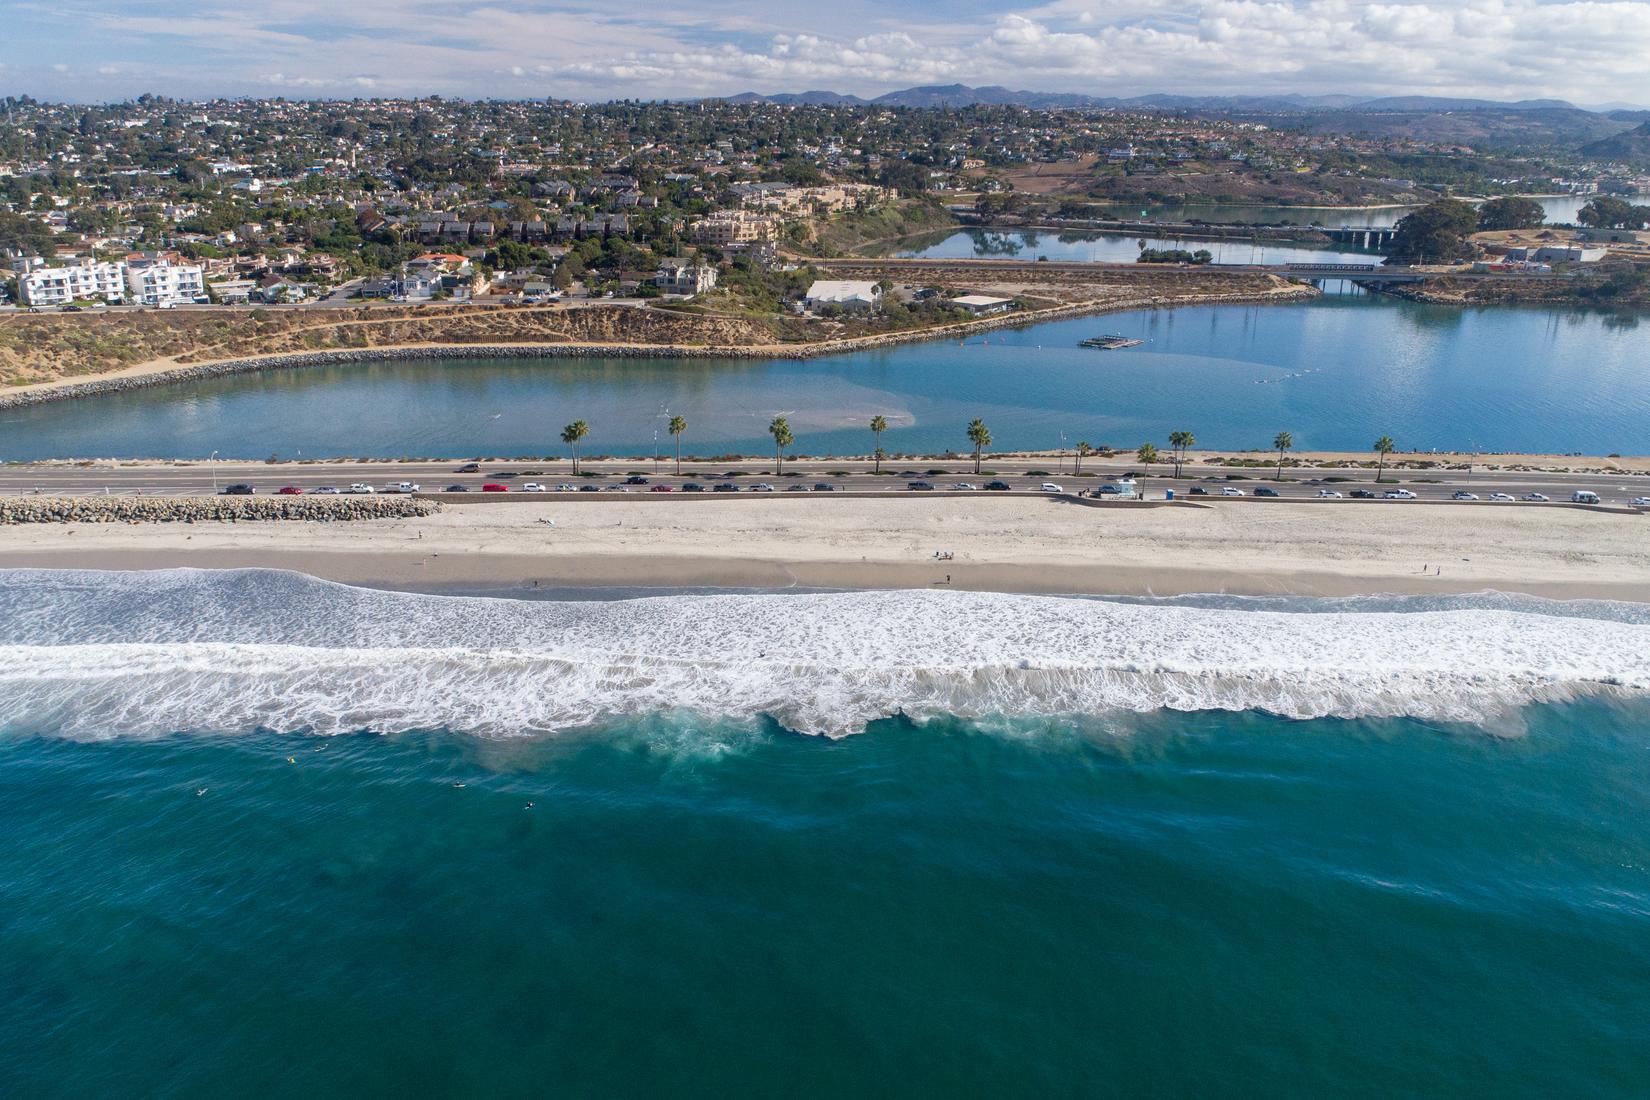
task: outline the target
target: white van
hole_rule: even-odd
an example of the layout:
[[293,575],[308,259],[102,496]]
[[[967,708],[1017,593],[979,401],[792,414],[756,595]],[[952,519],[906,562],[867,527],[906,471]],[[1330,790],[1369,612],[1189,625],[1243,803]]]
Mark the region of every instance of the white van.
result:
[[1596,492],[1588,490],[1575,490],[1572,495],[1572,502],[1582,504],[1600,504],[1600,499]]

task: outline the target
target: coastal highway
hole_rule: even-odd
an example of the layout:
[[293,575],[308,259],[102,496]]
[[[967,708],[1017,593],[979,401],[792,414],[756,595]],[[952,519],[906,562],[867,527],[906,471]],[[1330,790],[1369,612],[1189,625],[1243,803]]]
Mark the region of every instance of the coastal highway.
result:
[[[568,462],[492,461],[480,463],[480,472],[460,472],[466,461],[265,463],[261,462],[128,463],[97,462],[0,465],[0,495],[210,495],[233,483],[250,483],[263,496],[290,485],[308,492],[325,485],[342,489],[359,482],[380,491],[399,482],[417,483],[426,494],[462,484],[476,495],[486,483],[507,485],[510,498],[533,497],[521,490],[527,484],[616,487],[632,476],[646,477],[649,484],[626,486],[634,494],[648,494],[656,486],[738,484],[742,494],[765,482],[784,495],[789,486],[828,483],[845,493],[906,491],[908,482],[926,481],[942,494],[958,483],[1006,482],[1016,491],[1040,492],[1043,482],[1055,482],[1068,492],[1082,492],[1141,469],[1137,465],[1088,459],[1080,477],[1071,474],[1069,456],[1062,471],[1052,458],[986,459],[981,476],[972,474],[972,461],[924,459],[883,463],[883,475],[873,474],[865,461],[787,460],[784,477],[775,476],[771,459],[726,463],[685,463],[683,476],[675,476],[671,461],[627,460],[582,463],[583,476],[575,477]],[[1157,475],[1141,479],[1149,497],[1158,500],[1168,488],[1184,499],[1198,486],[1213,499],[1250,501],[1257,504],[1317,498],[1320,488],[1342,492],[1346,503],[1365,503],[1349,496],[1355,490],[1384,491],[1401,486],[1424,500],[1450,500],[1457,491],[1477,493],[1487,507],[1492,491],[1519,497],[1539,491],[1555,502],[1568,502],[1575,489],[1596,491],[1604,504],[1625,505],[1635,498],[1650,497],[1650,475],[1512,471],[1388,471],[1379,487],[1373,483],[1373,471],[1285,467],[1283,482],[1274,482],[1270,470],[1190,464],[1180,480]],[[1223,486],[1243,489],[1243,498],[1221,496]],[[1260,488],[1276,490],[1278,498],[1253,495]]]

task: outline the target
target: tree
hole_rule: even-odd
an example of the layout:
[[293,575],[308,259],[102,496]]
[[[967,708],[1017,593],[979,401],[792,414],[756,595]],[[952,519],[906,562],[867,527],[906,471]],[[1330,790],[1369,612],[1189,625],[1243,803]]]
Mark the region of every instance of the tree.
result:
[[1173,458],[1175,466],[1175,477],[1180,478],[1187,450],[1190,446],[1195,444],[1195,436],[1191,431],[1181,430],[1170,433],[1169,439],[1173,449]]
[[776,447],[776,461],[777,471],[782,474],[783,470],[784,450],[796,440],[785,416],[776,416],[769,425],[768,432],[774,439]]
[[1074,468],[1074,474],[1081,473],[1081,461],[1093,452],[1092,446],[1087,441],[1079,441],[1076,445]]
[[876,441],[874,457],[876,463],[875,472],[880,474],[880,462],[885,453],[880,443],[881,434],[889,427],[886,420],[881,414],[872,417],[869,425]]
[[1454,199],[1440,199],[1398,220],[1388,260],[1403,263],[1448,263],[1468,257],[1473,250],[1467,238],[1478,226],[1478,213],[1470,204]]
[[1278,452],[1278,459],[1276,480],[1281,481],[1282,466],[1285,452],[1293,448],[1292,434],[1287,431],[1281,431],[1274,437],[1273,448]]
[[1545,221],[1545,212],[1538,202],[1528,198],[1518,197],[1501,197],[1488,200],[1478,207],[1478,229],[1487,231],[1531,229],[1540,226]]
[[579,464],[579,443],[589,434],[589,425],[581,419],[566,426],[561,433],[561,439],[564,444],[568,444],[572,450],[573,472],[577,475]]
[[687,421],[681,415],[672,415],[668,423],[668,432],[675,438],[676,461],[676,472],[679,477],[681,473],[681,437],[687,428]]
[[966,430],[967,437],[973,445],[974,473],[978,477],[981,467],[981,457],[983,449],[991,445],[992,441],[991,432],[983,420],[976,418],[969,423]]
[[1146,476],[1150,476],[1150,467],[1160,461],[1160,454],[1154,443],[1146,442],[1141,444],[1137,452],[1137,460],[1146,468]]
[[1582,225],[1597,228],[1638,230],[1650,223],[1650,206],[1635,206],[1621,199],[1608,196],[1599,196],[1588,203],[1578,212],[1578,220]]
[[1391,437],[1383,435],[1373,443],[1373,448],[1379,455],[1378,469],[1376,483],[1380,484],[1384,471],[1384,464],[1387,458],[1395,449],[1395,445]]

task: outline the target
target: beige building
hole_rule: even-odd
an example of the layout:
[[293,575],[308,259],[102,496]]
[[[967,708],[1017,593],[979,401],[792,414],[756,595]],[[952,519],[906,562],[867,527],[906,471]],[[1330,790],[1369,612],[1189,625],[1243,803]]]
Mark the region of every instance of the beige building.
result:
[[692,229],[693,238],[697,243],[722,248],[734,247],[774,239],[779,231],[780,219],[770,215],[756,214],[741,210],[718,212],[697,222]]

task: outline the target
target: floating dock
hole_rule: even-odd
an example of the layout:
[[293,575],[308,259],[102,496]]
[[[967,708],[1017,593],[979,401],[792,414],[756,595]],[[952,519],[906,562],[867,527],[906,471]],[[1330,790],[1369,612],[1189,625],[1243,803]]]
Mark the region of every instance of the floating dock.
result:
[[1115,350],[1140,346],[1145,341],[1138,339],[1130,338],[1120,335],[1110,334],[1082,340],[1079,346],[1104,350]]

